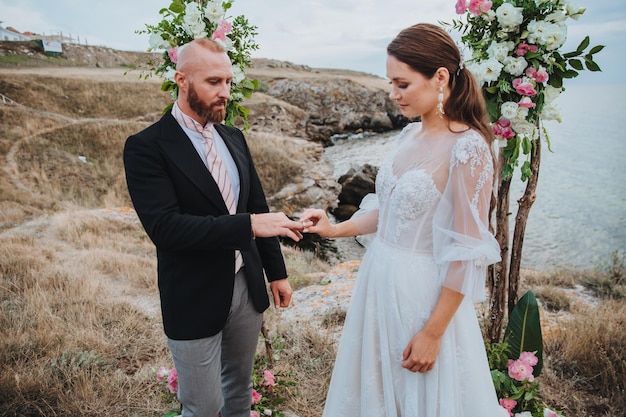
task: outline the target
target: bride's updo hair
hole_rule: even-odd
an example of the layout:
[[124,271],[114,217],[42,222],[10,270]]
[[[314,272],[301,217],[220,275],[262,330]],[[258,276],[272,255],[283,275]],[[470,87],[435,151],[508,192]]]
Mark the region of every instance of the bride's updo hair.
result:
[[397,36],[387,47],[387,53],[402,62],[429,79],[433,77],[439,68],[446,68],[450,75],[448,86],[450,90],[450,96],[444,103],[444,111],[449,120],[465,123],[482,134],[490,145],[493,140],[493,133],[488,121],[484,98],[481,90],[472,74],[464,66],[460,51],[451,37],[445,30],[434,24],[420,23],[403,30]]

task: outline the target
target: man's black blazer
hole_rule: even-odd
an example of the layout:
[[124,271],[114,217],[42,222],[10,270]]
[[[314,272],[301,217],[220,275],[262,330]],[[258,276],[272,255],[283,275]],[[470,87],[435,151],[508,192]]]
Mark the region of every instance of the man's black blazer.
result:
[[243,133],[238,129],[221,125],[214,126],[225,142],[238,168],[241,187],[236,215],[229,214],[217,185],[186,134],[168,111],[158,122],[127,139],[124,149],[124,163],[128,188],[134,207],[143,226],[156,247],[158,263],[158,280],[164,329],[169,339],[190,340],[216,335],[223,327],[230,309],[234,283],[234,255],[236,248],[242,252],[248,286],[254,305],[258,312],[263,312],[269,305],[263,270],[270,281],[288,277],[277,237],[252,239],[249,213],[268,213],[268,206]]

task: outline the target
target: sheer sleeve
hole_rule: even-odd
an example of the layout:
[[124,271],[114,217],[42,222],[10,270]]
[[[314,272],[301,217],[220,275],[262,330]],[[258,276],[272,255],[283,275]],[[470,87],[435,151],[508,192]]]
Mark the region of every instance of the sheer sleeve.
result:
[[378,217],[379,211],[379,203],[377,194],[373,193],[368,193],[362,200],[357,211],[352,215],[351,219],[355,224],[360,233],[356,238],[359,243],[365,247],[368,247],[374,237],[377,230]]
[[492,158],[488,146],[481,136],[473,132],[460,138],[452,149],[449,176],[443,195],[433,219],[433,249],[435,261],[445,267],[441,269],[444,275],[443,286],[470,297],[474,303],[486,299],[485,289],[486,267],[500,260],[499,245],[488,228],[488,216],[494,171]]

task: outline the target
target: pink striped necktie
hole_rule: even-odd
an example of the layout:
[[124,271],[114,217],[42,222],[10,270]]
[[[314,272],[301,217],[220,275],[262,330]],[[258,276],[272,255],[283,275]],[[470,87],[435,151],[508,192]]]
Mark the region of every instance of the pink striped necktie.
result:
[[[213,123],[207,123],[204,127],[192,118],[182,112],[176,102],[172,109],[172,114],[177,121],[186,127],[198,131],[204,139],[205,149],[204,153],[209,171],[217,184],[229,213],[236,214],[236,203],[234,194],[230,180],[226,169],[220,158],[214,145],[213,132]],[[240,269],[243,263],[241,252],[237,249],[235,252],[235,274]]]

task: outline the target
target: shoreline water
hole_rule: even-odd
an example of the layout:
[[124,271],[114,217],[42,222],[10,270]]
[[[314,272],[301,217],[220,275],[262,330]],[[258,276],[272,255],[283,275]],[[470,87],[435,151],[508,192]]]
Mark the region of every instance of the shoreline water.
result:
[[[522,268],[543,271],[561,268],[591,268],[608,263],[612,252],[617,250],[623,253],[626,249],[626,169],[620,157],[626,153],[626,141],[619,125],[623,98],[626,94],[626,84],[610,85],[585,84],[570,86],[558,100],[563,122],[545,122],[550,141],[550,152],[546,142],[542,142],[542,155],[536,201],[530,211],[523,245]],[[338,140],[335,146],[326,149],[325,156],[333,166],[336,179],[349,169],[367,163],[378,167],[392,149],[398,131]],[[511,189],[511,234],[513,231],[517,202],[523,191],[524,185],[518,177],[513,179]]]

